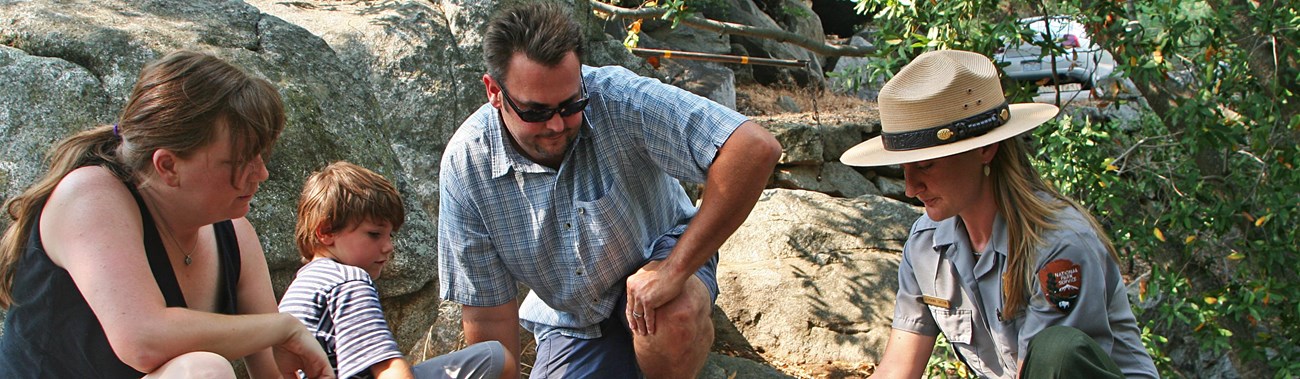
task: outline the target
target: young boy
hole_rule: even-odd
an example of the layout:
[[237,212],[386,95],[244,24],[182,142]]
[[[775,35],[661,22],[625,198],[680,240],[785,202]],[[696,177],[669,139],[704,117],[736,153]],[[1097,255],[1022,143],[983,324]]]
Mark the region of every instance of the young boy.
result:
[[393,252],[392,234],[404,223],[404,208],[399,193],[385,178],[365,168],[346,162],[336,162],[313,174],[307,179],[299,201],[295,240],[305,263],[287,290],[279,306],[279,311],[293,314],[313,332],[334,366],[338,378],[513,378],[517,369],[513,359],[508,360],[503,346],[495,341],[476,344],[462,350],[430,359],[412,368],[404,359],[386,323],[373,280],[378,278]]

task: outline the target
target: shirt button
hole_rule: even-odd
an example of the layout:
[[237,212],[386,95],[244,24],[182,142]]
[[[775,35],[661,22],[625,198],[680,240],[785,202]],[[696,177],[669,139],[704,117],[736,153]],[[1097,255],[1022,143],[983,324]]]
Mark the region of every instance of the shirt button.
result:
[[571,229],[572,226],[571,223],[566,222],[565,225],[565,229]]
[[580,215],[585,214],[585,209],[583,208],[578,208],[578,212]]
[[582,270],[577,270],[576,273],[577,275],[581,276],[583,274]]

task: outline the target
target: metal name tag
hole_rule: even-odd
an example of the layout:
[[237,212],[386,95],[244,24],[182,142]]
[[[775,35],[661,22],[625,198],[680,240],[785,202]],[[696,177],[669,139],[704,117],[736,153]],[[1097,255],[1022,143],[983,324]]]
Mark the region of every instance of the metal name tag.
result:
[[949,309],[951,308],[951,303],[947,300],[935,297],[929,296],[922,296],[920,299],[921,302],[928,305]]

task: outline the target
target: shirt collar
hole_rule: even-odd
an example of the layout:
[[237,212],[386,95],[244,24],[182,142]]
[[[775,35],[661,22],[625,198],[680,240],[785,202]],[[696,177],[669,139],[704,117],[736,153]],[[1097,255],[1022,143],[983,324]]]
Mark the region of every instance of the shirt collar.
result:
[[992,240],[992,246],[995,252],[1004,256],[1008,255],[1009,237],[1007,233],[1007,227],[1004,219],[999,212],[995,217],[991,236]]
[[964,230],[957,230],[963,227],[958,216],[954,216],[943,220],[939,221],[934,231],[933,238],[934,249],[938,251],[955,243],[960,233],[964,233]]
[[[514,148],[499,109],[494,109],[488,119],[485,127],[488,140],[491,141],[491,156],[492,178],[498,178],[507,174],[512,168],[525,173],[553,173],[557,171],[537,163],[525,157]],[[568,161],[575,147],[590,137],[592,128],[589,123],[589,116],[584,112],[582,124],[579,128],[578,135],[568,148],[564,160]],[[592,109],[589,104],[588,109]]]
[[537,173],[554,172],[550,168],[533,162],[520,154],[514,147],[499,110],[494,108],[488,118],[486,133],[491,142],[491,156],[492,178],[498,178],[507,174],[512,168],[521,172],[530,173]]
[[[963,238],[969,241],[964,225],[959,216],[954,216],[940,221],[935,229],[933,236],[934,250],[938,251],[954,244],[958,238]],[[994,251],[1005,256],[1008,251],[1009,236],[1007,234],[1007,229],[1005,219],[999,214],[995,215],[991,237],[992,246]]]
[[[527,173],[555,173],[555,170],[532,161],[522,155],[514,148],[501,115],[501,109],[493,108],[486,124],[486,134],[491,144],[491,157],[492,177],[497,178],[503,176],[509,172],[511,168]],[[590,100],[583,114],[583,122],[579,129],[578,136],[568,148],[564,160],[569,160],[575,147],[582,141],[590,138],[592,131],[592,127],[589,122],[592,118],[591,111],[597,108],[598,101],[601,91],[597,88],[592,88],[595,78],[588,77],[595,68],[583,65],[581,69],[588,96]]]
[[487,119],[484,127],[484,131],[490,150],[490,161],[492,172],[492,178],[498,178],[508,173],[511,166],[511,161],[506,154],[506,150],[513,150],[509,140],[505,135],[504,126],[498,109],[493,108],[489,116],[485,117]]

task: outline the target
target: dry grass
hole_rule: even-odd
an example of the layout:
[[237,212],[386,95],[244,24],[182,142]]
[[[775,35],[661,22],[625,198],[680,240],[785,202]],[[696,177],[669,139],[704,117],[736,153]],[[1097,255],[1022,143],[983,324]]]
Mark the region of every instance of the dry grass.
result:
[[786,113],[791,113],[778,103],[783,96],[791,99],[801,112],[793,113],[805,113],[814,112],[829,113],[852,112],[870,104],[874,109],[874,102],[869,102],[853,97],[839,94],[828,91],[816,91],[808,89],[780,87],[771,87],[755,84],[737,85],[736,93],[737,110],[741,113],[750,116],[768,116]]

